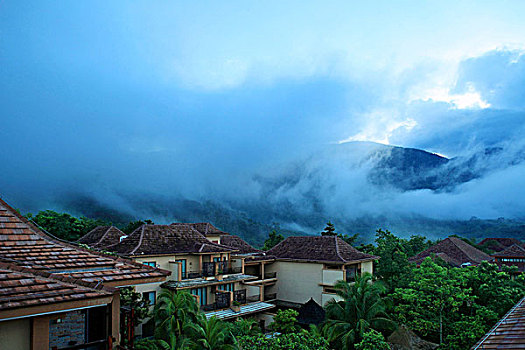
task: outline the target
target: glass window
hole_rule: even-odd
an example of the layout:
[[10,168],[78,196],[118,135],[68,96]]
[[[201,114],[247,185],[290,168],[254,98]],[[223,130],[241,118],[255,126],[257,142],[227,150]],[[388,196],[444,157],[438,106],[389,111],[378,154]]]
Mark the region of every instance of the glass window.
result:
[[155,267],[156,267],[156,263],[155,261],[152,261],[148,262],[143,262],[143,264],[148,266]]
[[199,288],[191,289],[190,293],[193,295],[199,296],[200,301],[200,305],[203,306],[207,304],[207,287],[203,287]]
[[144,292],[143,294],[143,298],[149,301],[150,305],[155,305],[156,299],[156,292],[154,291],[150,291],[152,292]]
[[234,291],[234,284],[232,283],[228,283],[230,284],[223,284],[218,286],[218,289],[224,291]]

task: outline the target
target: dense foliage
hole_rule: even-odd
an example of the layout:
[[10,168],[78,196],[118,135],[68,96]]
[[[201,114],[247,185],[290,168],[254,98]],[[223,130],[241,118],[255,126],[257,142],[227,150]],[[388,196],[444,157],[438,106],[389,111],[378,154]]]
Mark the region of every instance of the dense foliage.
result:
[[282,234],[278,234],[276,230],[272,230],[269,234],[268,238],[265,241],[262,249],[266,251],[267,250],[269,250],[279,243],[284,240],[284,236]]
[[101,220],[97,220],[84,217],[77,218],[67,213],[60,213],[50,210],[44,210],[35,215],[28,213],[26,216],[27,219],[32,221],[47,232],[58,238],[70,241],[75,241],[99,225],[106,225],[107,223]]

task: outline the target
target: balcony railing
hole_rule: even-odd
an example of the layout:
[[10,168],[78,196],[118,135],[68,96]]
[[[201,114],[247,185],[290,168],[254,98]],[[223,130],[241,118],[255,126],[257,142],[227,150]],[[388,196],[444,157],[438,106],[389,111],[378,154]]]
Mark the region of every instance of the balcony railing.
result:
[[243,290],[237,290],[233,292],[233,300],[241,304],[246,304],[247,299],[246,294],[246,289],[241,289]]
[[276,298],[276,293],[266,293],[268,294],[264,294],[264,301],[266,301],[275,300]]
[[264,277],[264,279],[269,279],[276,278],[276,276],[277,272],[265,272]]
[[[236,267],[230,268],[226,263],[228,262],[217,262],[219,263],[211,262],[204,262],[202,271],[185,271],[181,273],[181,280],[201,278],[204,277],[212,277],[223,274],[232,274],[241,273],[241,267]],[[216,268],[215,264],[217,264],[217,268]]]
[[260,296],[258,293],[257,295],[253,295],[249,296],[246,298],[247,302],[256,302],[260,301]]

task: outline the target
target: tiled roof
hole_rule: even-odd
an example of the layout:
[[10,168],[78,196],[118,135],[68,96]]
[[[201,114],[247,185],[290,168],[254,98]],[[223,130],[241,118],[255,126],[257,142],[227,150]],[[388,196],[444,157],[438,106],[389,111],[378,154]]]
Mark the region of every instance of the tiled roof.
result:
[[514,244],[516,244],[520,245],[521,243],[520,241],[514,238],[485,238],[477,245],[482,246],[487,245],[487,246],[496,251],[500,251]]
[[73,281],[73,279],[62,276],[54,276],[47,272],[23,268],[11,263],[0,262],[0,310],[4,310],[18,308],[72,301],[109,296],[114,295],[114,290],[103,286],[99,283],[87,283],[80,281]]
[[525,258],[525,250],[522,246],[517,244],[513,244],[504,250],[494,254],[491,256],[498,257],[521,258]]
[[120,242],[121,237],[125,237],[125,233],[113,226],[99,226],[94,229],[82,237],[76,242],[88,245],[94,248],[103,248]]
[[115,285],[123,283],[132,284],[141,283],[141,280],[153,280],[163,281],[171,272],[150,267],[121,258],[114,258],[107,255],[90,251],[57,239],[48,235],[31,223],[0,199],[0,258],[15,262],[19,265],[37,270],[44,270],[59,275],[71,276],[88,282],[99,281]]
[[272,248],[267,253],[274,256],[279,260],[293,260],[319,262],[333,263],[342,264],[350,262],[375,260],[380,258],[379,257],[367,254],[359,251],[337,236],[299,236],[295,237],[289,237]]
[[202,223],[172,223],[172,225],[179,225],[190,226],[192,227],[200,233],[205,236],[212,235],[229,235],[229,233],[223,231],[214,226],[210,223],[204,222],[200,222]]
[[220,237],[220,244],[237,250],[240,251],[237,253],[242,254],[257,253],[262,251],[253,247],[241,238],[239,236],[233,235],[223,235],[221,236]]
[[142,225],[119,243],[105,249],[129,256],[146,255],[161,255],[185,253],[200,253],[231,252],[232,249],[211,242],[191,226],[185,225]]
[[471,348],[475,350],[480,349],[525,349],[525,296],[482,338]]
[[469,263],[473,265],[477,265],[483,261],[491,260],[491,257],[487,254],[472,246],[457,237],[448,237],[437,244],[418,254],[410,258],[409,261],[420,264],[426,257],[434,255],[441,257],[444,260],[455,266],[460,266],[465,263]]

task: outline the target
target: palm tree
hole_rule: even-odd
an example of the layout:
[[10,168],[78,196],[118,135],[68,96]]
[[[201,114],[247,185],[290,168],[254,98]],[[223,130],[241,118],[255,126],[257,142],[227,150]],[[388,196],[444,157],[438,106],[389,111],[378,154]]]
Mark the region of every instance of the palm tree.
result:
[[186,336],[191,324],[196,322],[199,314],[199,307],[196,302],[195,298],[186,292],[175,292],[166,290],[161,293],[157,299],[157,303],[154,308],[155,322],[155,338],[162,340],[169,344],[169,349],[174,350],[187,348],[190,343],[190,339]]
[[261,330],[256,320],[251,318],[244,319],[242,318],[232,323],[225,323],[228,325],[231,332],[235,337],[246,336],[253,336],[261,334]]
[[238,348],[237,341],[223,321],[214,317],[208,319],[204,316],[200,316],[199,322],[190,326],[191,330],[192,346],[193,349],[219,350],[237,350]]
[[386,312],[388,301],[380,296],[387,290],[381,282],[372,283],[372,275],[366,273],[359,277],[357,276],[353,284],[343,281],[338,281],[335,286],[338,295],[342,300],[338,301],[334,300],[329,301],[326,307],[326,314],[327,320],[323,327],[323,332],[328,340],[339,348],[346,349],[352,349],[354,345],[362,340],[364,334],[371,329],[382,331],[395,329],[396,325],[388,316]]

